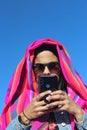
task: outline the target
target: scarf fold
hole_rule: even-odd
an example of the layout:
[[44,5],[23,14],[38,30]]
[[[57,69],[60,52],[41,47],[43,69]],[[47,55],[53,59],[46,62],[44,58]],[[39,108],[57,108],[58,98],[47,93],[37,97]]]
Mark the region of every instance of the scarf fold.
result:
[[[34,50],[42,44],[44,44],[43,43],[56,45],[56,47],[59,57],[60,64],[62,71],[63,74],[66,80],[68,85],[67,87],[68,91],[68,95],[85,111],[87,111],[87,90],[86,86],[82,80],[79,75],[74,68],[72,64],[71,60],[67,51],[62,44],[58,42],[55,40],[48,38],[44,39],[41,39],[34,42],[29,45],[24,55],[24,56],[16,68],[15,72],[13,74],[9,84],[5,99],[5,105],[2,112],[0,119],[0,130],[5,130],[7,126],[11,121],[13,119],[25,109],[25,108],[32,99],[34,96],[38,94],[37,84],[36,84],[34,75],[32,69],[32,63],[34,56]],[[43,119],[34,121],[32,124],[33,124],[32,130],[39,130],[43,128],[43,130],[48,130],[49,123],[48,122],[48,118],[46,118],[46,119],[43,123]],[[75,125],[73,119],[72,115],[71,118],[71,120],[72,130],[74,130]]]

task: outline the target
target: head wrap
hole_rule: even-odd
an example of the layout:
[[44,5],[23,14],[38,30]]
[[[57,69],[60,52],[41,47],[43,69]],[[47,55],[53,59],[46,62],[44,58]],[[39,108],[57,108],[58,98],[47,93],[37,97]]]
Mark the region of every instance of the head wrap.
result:
[[[6,95],[5,100],[5,104],[0,120],[0,126],[2,130],[5,130],[7,126],[11,121],[13,119],[18,115],[16,114],[20,114],[28,104],[34,96],[38,94],[37,84],[36,84],[34,75],[32,69],[32,61],[33,63],[35,49],[39,47],[44,43],[48,45],[54,45],[56,48],[59,59],[60,64],[62,71],[63,74],[67,82],[67,88],[69,96],[85,111],[87,111],[87,89],[84,83],[81,78],[77,72],[74,68],[71,61],[70,57],[65,48],[62,44],[55,40],[48,38],[44,39],[42,39],[35,41],[29,45],[26,51],[24,56],[16,68],[10,81]],[[43,123],[37,120],[33,122],[33,125],[32,130],[38,129],[42,127],[40,126],[43,126]],[[74,122],[72,117],[71,120],[72,130],[74,130]]]

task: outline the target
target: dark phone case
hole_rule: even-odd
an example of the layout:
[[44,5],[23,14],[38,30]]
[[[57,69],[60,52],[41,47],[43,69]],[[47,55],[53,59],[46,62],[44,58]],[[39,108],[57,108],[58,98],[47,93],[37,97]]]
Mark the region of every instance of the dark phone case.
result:
[[44,75],[46,76],[40,76],[38,79],[38,89],[39,93],[49,90],[54,91],[58,89],[58,79],[56,75],[46,75],[48,76]]

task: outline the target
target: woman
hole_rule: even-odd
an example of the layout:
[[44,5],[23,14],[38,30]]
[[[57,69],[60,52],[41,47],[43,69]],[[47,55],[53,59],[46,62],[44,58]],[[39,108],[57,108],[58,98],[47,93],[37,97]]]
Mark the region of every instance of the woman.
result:
[[[1,129],[3,130],[7,129],[8,130],[12,129],[14,130],[18,129],[20,130],[25,129],[25,130],[29,129],[34,130],[68,130],[66,129],[72,130],[79,129],[77,130],[82,130],[87,129],[87,112],[86,114],[87,108],[87,91],[86,87],[78,74],[73,67],[69,56],[66,50],[62,44],[52,39],[48,38],[46,39],[41,39],[34,42],[28,47],[25,54],[23,58],[17,67],[16,70],[13,75],[9,85],[5,100],[5,106],[2,113],[1,118]],[[49,90],[44,92],[39,93],[38,90],[38,78],[43,75],[45,76],[56,75],[60,88],[57,89],[59,90],[53,91]],[[42,98],[45,96],[45,99]]]

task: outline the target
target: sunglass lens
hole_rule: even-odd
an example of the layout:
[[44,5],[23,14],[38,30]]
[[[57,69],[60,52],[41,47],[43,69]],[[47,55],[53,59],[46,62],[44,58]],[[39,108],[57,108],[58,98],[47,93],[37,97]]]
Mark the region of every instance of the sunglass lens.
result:
[[38,70],[43,71],[44,69],[44,65],[43,64],[39,64],[38,66]]
[[44,65],[42,64],[35,64],[33,68],[35,73],[42,72],[43,72],[44,68]]
[[51,62],[53,63],[49,63],[49,69],[51,72],[57,70],[58,72],[59,68],[60,68],[58,63],[56,62]]

